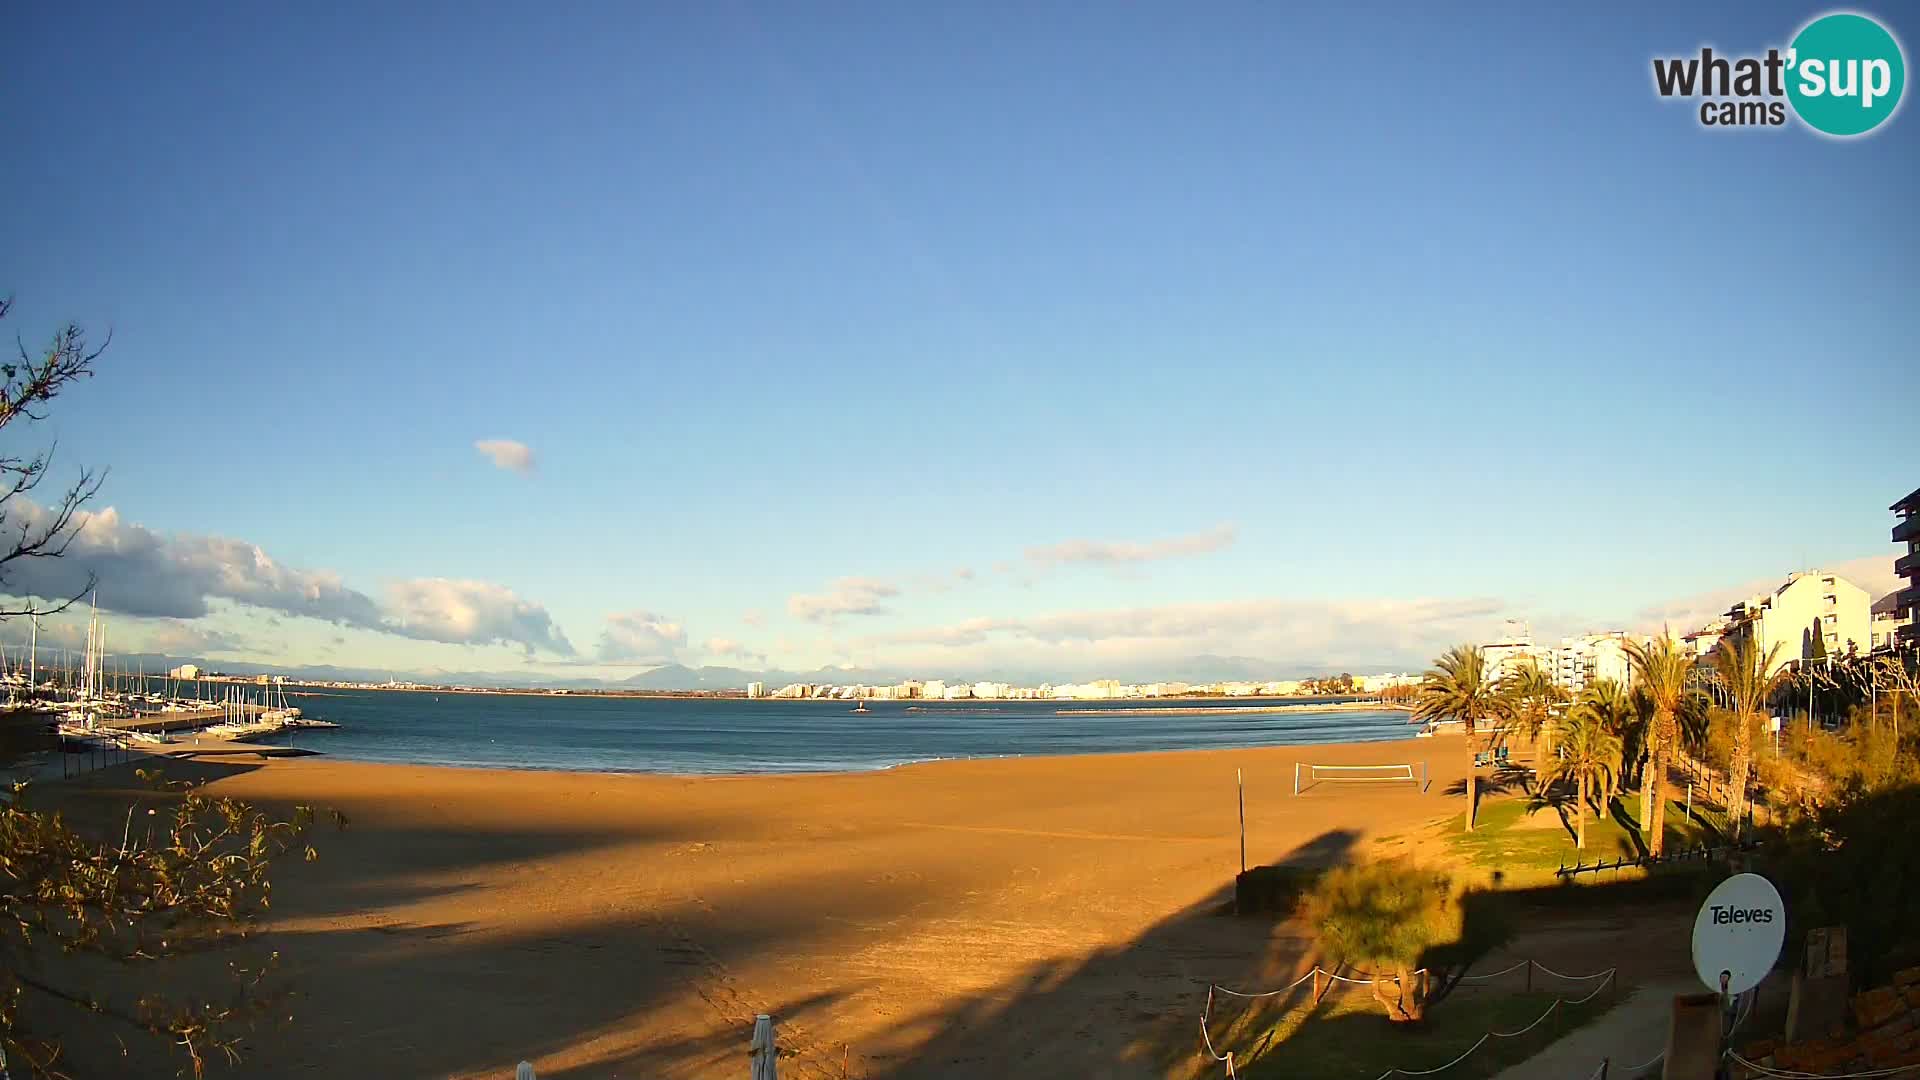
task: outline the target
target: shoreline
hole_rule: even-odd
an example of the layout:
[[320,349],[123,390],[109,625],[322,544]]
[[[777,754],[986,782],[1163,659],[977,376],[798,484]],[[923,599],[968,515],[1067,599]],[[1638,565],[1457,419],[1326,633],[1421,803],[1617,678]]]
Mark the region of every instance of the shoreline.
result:
[[[974,704],[1013,705],[1117,701],[1203,702],[1212,701],[1284,702],[1311,708],[1317,701],[1327,706],[1370,705],[1390,709],[1409,709],[1405,704],[1378,701],[1365,695],[1338,696],[1331,700],[1321,695],[1235,695],[1192,693],[1145,698],[975,698],[949,699],[901,698],[778,698],[769,694],[749,699],[744,687],[707,690],[623,690],[558,688],[550,689],[424,686],[337,686],[288,680],[282,685],[304,689],[287,691],[290,696],[319,697],[337,696],[336,692],[378,692],[468,695],[477,697],[508,696],[565,699],[570,698],[694,701],[707,700],[838,704],[857,701],[887,704],[910,704],[924,708]],[[257,685],[247,680],[213,680],[244,686]]]
[[[1320,704],[1308,702],[1272,705],[1185,707],[1178,705],[1166,707],[1146,706],[1059,710],[1055,715],[1089,716],[1108,715],[1207,715],[1230,714],[1282,714],[1296,712],[1411,712],[1410,706],[1369,701],[1343,701]],[[1160,700],[1176,701],[1189,699],[1165,698]]]

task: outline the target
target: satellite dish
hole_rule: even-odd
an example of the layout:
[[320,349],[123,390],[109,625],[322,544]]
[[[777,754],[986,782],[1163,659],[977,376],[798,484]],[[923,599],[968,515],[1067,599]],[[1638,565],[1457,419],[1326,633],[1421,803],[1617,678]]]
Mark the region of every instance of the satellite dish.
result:
[[1736,995],[1756,987],[1777,962],[1784,940],[1786,917],[1784,902],[1771,882],[1758,874],[1745,873],[1731,876],[1712,891],[1697,915],[1692,937],[1692,953],[1695,969],[1703,983],[1714,992]]

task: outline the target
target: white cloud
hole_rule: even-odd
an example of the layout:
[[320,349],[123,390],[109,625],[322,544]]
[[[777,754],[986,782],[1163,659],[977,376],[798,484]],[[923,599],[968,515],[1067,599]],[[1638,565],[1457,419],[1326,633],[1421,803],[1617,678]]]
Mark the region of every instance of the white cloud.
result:
[[830,621],[844,615],[881,615],[891,610],[882,602],[899,594],[898,586],[868,578],[847,577],[834,581],[826,592],[819,594],[795,594],[788,599],[788,610],[793,616],[810,621]]
[[597,650],[600,659],[606,662],[660,664],[672,662],[678,651],[687,644],[687,633],[682,625],[664,616],[644,611],[637,610],[607,615]]
[[389,611],[383,630],[423,640],[457,644],[501,644],[522,646],[529,654],[539,649],[570,656],[575,650],[543,606],[520,598],[504,586],[487,582],[438,578],[424,578],[398,582],[388,587]]
[[765,620],[765,616],[763,612],[757,609],[752,609],[745,612],[742,616],[742,622],[751,627],[759,627],[763,625]]
[[1229,523],[1198,533],[1147,542],[1120,541],[1070,540],[1052,545],[1029,547],[1025,553],[1028,560],[1049,567],[1065,564],[1129,564],[1211,553],[1229,548],[1237,541],[1237,527]]
[[518,441],[506,439],[488,439],[476,441],[473,445],[476,450],[491,460],[497,468],[526,475],[534,470],[534,455],[530,447]]
[[[112,507],[75,515],[77,531],[62,557],[17,560],[7,566],[0,593],[52,601],[73,597],[93,575],[102,609],[139,617],[191,620],[209,615],[214,601],[423,640],[461,644],[503,643],[570,654],[573,649],[542,606],[519,598],[503,586],[482,582],[426,578],[399,582],[389,588],[387,604],[345,584],[336,572],[297,569],[281,563],[258,545],[235,539],[183,533],[167,535],[126,520]],[[48,512],[34,504],[18,498],[9,504],[6,531],[40,527]]]
[[[166,535],[123,520],[116,509],[76,514],[77,533],[61,558],[20,559],[6,567],[5,593],[60,601],[78,594],[93,574],[102,606],[130,615],[190,619],[207,615],[210,599],[223,599],[264,609],[344,624],[380,629],[380,611],[372,597],[346,586],[333,572],[300,570],[280,564],[257,545],[225,538],[187,534]],[[14,526],[37,528],[46,520],[45,509],[17,499],[8,508]]]

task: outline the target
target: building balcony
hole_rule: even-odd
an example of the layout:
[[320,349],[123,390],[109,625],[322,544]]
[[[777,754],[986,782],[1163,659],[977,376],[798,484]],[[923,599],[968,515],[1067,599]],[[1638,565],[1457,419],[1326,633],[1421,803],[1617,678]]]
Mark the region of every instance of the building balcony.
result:
[[1905,578],[1912,578],[1920,574],[1920,552],[1912,552],[1895,560],[1894,565],[1894,576]]
[[1920,538],[1920,513],[1900,521],[1892,530],[1891,537],[1893,542],[1899,543],[1912,541]]
[[1895,597],[1895,603],[1898,609],[1911,612],[1916,608],[1920,608],[1920,586],[1913,586],[1899,592]]

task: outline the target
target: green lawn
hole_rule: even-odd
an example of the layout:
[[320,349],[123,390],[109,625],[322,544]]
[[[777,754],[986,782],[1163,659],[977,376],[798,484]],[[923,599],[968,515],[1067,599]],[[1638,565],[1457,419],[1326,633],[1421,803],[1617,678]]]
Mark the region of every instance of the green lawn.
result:
[[[1289,1007],[1256,1012],[1231,1025],[1216,1024],[1216,1047],[1234,1049],[1239,1075],[1254,1080],[1293,1080],[1297,1077],[1370,1080],[1390,1068],[1431,1069],[1451,1061],[1489,1031],[1515,1032],[1537,1019],[1556,998],[1552,992],[1467,991],[1440,1002],[1420,1025],[1393,1024],[1363,987],[1332,995],[1310,1012],[1302,995]],[[1447,1080],[1486,1078],[1535,1054],[1565,1033],[1598,1017],[1619,999],[1611,990],[1580,1006],[1564,1005],[1549,1020],[1521,1037],[1492,1039],[1464,1061],[1446,1071]]]
[[[1643,852],[1638,819],[1639,797],[1630,793],[1614,801],[1614,811],[1605,821],[1589,811],[1587,822],[1587,847],[1577,852],[1570,828],[1561,824],[1559,812],[1550,807],[1536,807],[1525,794],[1482,798],[1474,832],[1465,833],[1461,816],[1448,823],[1450,845],[1476,867],[1499,872],[1516,884],[1548,877],[1560,866],[1637,856]],[[1665,823],[1667,850],[1719,841],[1719,832],[1700,820],[1687,818],[1685,800],[1669,800]],[[1698,817],[1712,819],[1704,811]],[[1551,827],[1534,827],[1551,822]]]

